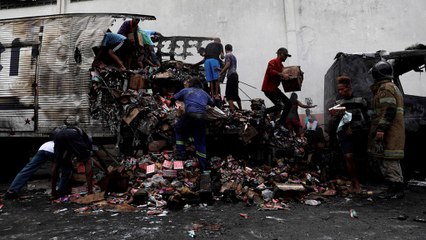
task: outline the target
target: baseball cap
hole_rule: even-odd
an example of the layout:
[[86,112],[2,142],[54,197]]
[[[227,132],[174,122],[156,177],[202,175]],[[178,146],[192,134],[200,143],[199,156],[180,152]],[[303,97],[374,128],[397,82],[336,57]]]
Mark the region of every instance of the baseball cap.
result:
[[286,56],[291,57],[291,56],[292,55],[288,54],[288,50],[286,48],[282,47],[278,49],[276,53],[278,54],[279,52],[283,52]]

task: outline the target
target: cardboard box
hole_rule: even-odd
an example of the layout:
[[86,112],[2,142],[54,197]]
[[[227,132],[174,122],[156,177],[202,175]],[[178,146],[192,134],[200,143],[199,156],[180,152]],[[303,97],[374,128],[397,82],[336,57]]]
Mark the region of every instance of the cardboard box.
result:
[[162,172],[163,173],[163,177],[168,178],[176,178],[177,176],[177,170],[164,169]]
[[167,168],[168,169],[172,168],[172,163],[173,165],[172,161],[164,160],[166,161],[164,161],[162,166],[164,167],[162,168]]
[[290,78],[282,80],[282,84],[285,92],[289,92],[300,91],[302,86],[303,78],[303,72],[300,67],[301,66],[288,66],[283,68],[285,69],[283,70],[284,74],[288,74]]
[[174,161],[173,164],[173,169],[177,170],[181,170],[184,169],[183,161]]
[[129,83],[129,88],[135,90],[143,89],[145,86],[145,80],[144,76],[139,74],[134,74],[136,75],[131,76]]

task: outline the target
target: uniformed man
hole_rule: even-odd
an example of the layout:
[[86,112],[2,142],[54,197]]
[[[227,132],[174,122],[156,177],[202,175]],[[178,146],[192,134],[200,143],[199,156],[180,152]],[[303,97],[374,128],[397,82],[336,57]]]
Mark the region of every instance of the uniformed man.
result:
[[400,162],[404,157],[405,132],[404,119],[404,102],[402,93],[392,81],[393,77],[393,67],[388,61],[380,61],[371,69],[371,73],[375,82],[371,87],[373,94],[372,105],[374,112],[372,118],[372,122],[370,130],[370,145],[369,152],[378,160],[381,172],[388,184],[388,191],[384,198],[402,198],[404,194],[403,176]]

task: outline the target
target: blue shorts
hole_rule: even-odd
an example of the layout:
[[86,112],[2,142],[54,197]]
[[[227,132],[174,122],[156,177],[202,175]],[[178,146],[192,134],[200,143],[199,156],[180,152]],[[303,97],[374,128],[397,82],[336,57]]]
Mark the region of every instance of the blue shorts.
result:
[[220,68],[220,64],[218,60],[214,58],[208,58],[210,59],[206,59],[204,63],[204,70],[207,83],[215,80],[218,80],[219,76]]

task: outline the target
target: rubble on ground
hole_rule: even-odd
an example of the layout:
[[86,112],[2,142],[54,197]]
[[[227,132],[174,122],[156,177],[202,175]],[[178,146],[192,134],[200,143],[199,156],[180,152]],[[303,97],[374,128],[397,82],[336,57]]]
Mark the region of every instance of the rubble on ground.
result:
[[180,209],[192,204],[210,204],[217,200],[228,202],[236,202],[240,201],[263,210],[277,210],[288,209],[288,203],[292,201],[304,203],[306,199],[321,201],[324,197],[336,195],[338,191],[347,189],[348,182],[326,182],[321,168],[307,157],[314,149],[305,137],[295,137],[286,129],[270,120],[265,113],[266,108],[263,99],[251,99],[251,110],[239,110],[232,113],[223,104],[209,112],[208,136],[234,137],[233,143],[235,152],[229,154],[224,146],[218,151],[211,150],[208,154],[213,168],[207,178],[200,173],[192,144],[188,142],[189,158],[185,161],[174,160],[174,136],[173,127],[179,115],[178,107],[170,106],[170,97],[183,87],[183,82],[191,76],[203,75],[202,68],[194,69],[179,61],[163,62],[162,68],[138,71],[119,72],[113,67],[104,66],[92,68],[91,74],[93,86],[90,90],[90,110],[93,118],[104,122],[117,137],[117,143],[123,156],[110,164],[107,175],[97,174],[97,193],[89,195],[77,190],[65,199],[58,199],[57,202],[72,202],[91,205],[74,210],[79,213],[95,212],[100,210],[125,212],[146,209],[148,214],[161,214],[168,209]]

